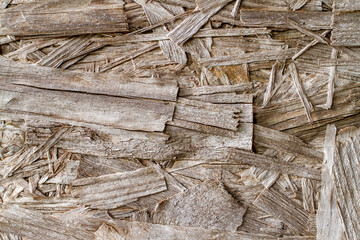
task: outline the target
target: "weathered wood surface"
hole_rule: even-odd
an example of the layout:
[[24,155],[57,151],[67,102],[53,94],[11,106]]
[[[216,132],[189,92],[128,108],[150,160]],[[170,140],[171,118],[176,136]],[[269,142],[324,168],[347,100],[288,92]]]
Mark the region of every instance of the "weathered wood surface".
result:
[[[121,98],[72,92],[56,91],[40,89],[34,89],[30,92],[25,89],[21,92],[0,89],[1,94],[0,111],[8,113],[20,113],[26,120],[34,116],[38,116],[56,120],[65,123],[69,121],[89,123],[132,130],[155,131],[163,131],[165,127],[165,123],[172,119],[175,104],[145,100]],[[92,113],[87,110],[92,108]]]
[[[238,233],[222,231],[207,229],[191,227],[186,227],[170,226],[158,224],[153,224],[141,222],[118,221],[110,226],[117,230],[117,234],[124,238],[131,240],[144,239],[149,239],[166,240],[170,238],[177,239],[188,239],[211,240],[220,239],[229,240],[234,239],[255,240],[260,238],[266,240],[277,239],[264,235],[253,235],[251,234],[238,232]],[[104,230],[101,228],[98,234]]]
[[303,210],[301,206],[299,206],[290,199],[285,196],[279,192],[269,189],[264,189],[262,193],[255,199],[254,204],[267,212],[272,215],[280,219],[286,224],[298,235],[309,235],[308,228],[309,214]]
[[[209,229],[213,229],[232,232],[235,232],[242,222],[242,217],[246,210],[238,204],[225,190],[221,183],[212,181],[208,181],[196,186],[165,201],[161,202],[151,214],[151,223],[170,225],[175,225],[187,227],[199,227]],[[207,210],[210,206],[211,211]]]
[[[357,84],[347,87],[340,87],[335,90],[332,110],[325,110],[321,108],[315,108],[314,112],[311,113],[314,123],[320,123],[321,126],[308,123],[308,120],[303,113],[303,107],[299,100],[293,100],[287,103],[285,108],[283,104],[274,104],[273,106],[261,109],[262,108],[254,109],[255,117],[259,125],[282,131],[287,130],[288,133],[305,138],[313,133],[319,134],[320,131],[324,135],[326,127],[326,124],[339,121],[350,116],[356,116],[359,112],[358,101],[356,97],[360,88]],[[316,106],[324,103],[324,101],[327,97],[327,93],[309,96],[309,101],[313,103]]]
[[285,28],[289,27],[284,16],[304,25],[308,29],[316,30],[325,29],[331,29],[331,20],[332,14],[328,12],[296,12],[272,11],[250,10],[240,10],[240,20],[244,26],[255,27],[264,26],[268,27]]
[[[128,26],[123,9],[123,4],[97,4],[87,0],[74,1],[59,1],[55,0],[36,3],[29,3],[12,8],[1,10],[0,15],[0,35],[13,35],[18,36],[41,35],[58,35],[67,36],[91,33],[120,32],[128,32]],[[90,19],[92,21],[83,21]]]
[[310,113],[313,108],[312,104],[309,101],[304,91],[300,81],[299,76],[296,67],[297,66],[293,63],[291,63],[290,66],[290,73],[293,81],[294,87],[295,87],[301,102],[304,107],[306,115],[309,121],[311,122],[313,121]]
[[66,239],[93,239],[93,233],[79,227],[75,226],[67,226],[66,223],[60,221],[55,218],[48,216],[42,214],[35,211],[28,210],[17,207],[10,206],[5,208],[0,209],[0,216],[1,222],[0,227],[1,231],[9,232],[32,239],[36,239],[40,238],[47,239],[57,239],[61,240]]
[[[0,3],[0,103],[0,238],[9,239],[286,239],[357,239],[358,219],[358,130],[348,126],[360,126],[359,82],[358,5],[356,1],[308,0],[195,0],[141,0],[61,1],[5,0]],[[331,127],[326,135],[327,124],[334,124],[339,131]]]
[[359,139],[360,133],[358,128],[352,127],[341,130],[336,137],[335,149],[329,149],[329,151],[335,151],[333,158],[333,177],[336,188],[336,195],[337,203],[346,238],[349,239],[358,239],[360,236],[360,207],[358,199],[359,199],[359,164]]
[[[201,10],[195,12],[184,20],[184,21],[171,31],[169,32],[168,36],[170,40],[179,45],[182,44],[198,32],[201,27],[215,14],[225,5],[231,0],[224,0],[214,1],[202,0],[197,2],[198,6],[197,10]],[[199,7],[199,2],[201,4]]]
[[357,25],[357,20],[360,16],[359,12],[355,11],[355,12],[342,13],[338,13],[334,14],[333,22],[332,22],[331,26],[333,29],[331,36],[331,40],[334,45],[339,46],[357,46],[360,44],[359,37],[360,37],[359,32],[360,29],[358,23]]
[[344,1],[336,0],[334,3],[333,7],[335,11],[346,11],[344,12],[351,11],[356,11],[360,10],[360,3],[358,1],[354,0],[348,0]]
[[293,57],[291,56],[295,53],[295,49],[286,49],[288,50],[272,51],[267,51],[248,53],[238,56],[223,56],[210,58],[206,59],[202,59],[200,60],[200,64],[207,66],[213,67],[216,66],[221,66],[236,65],[245,63],[260,62],[275,60],[283,60]]
[[239,118],[240,110],[226,106],[221,106],[214,104],[202,102],[203,101],[190,100],[183,98],[179,98],[175,108],[174,119],[182,120],[212,126],[235,131],[237,130],[239,123]]
[[68,190],[74,198],[81,198],[79,200],[92,208],[99,209],[111,209],[119,207],[135,201],[139,198],[166,190],[166,183],[163,176],[158,173],[154,168],[143,168],[141,169],[129,172],[104,175],[98,177],[86,178],[75,180],[70,183],[71,188]]
[[331,238],[335,240],[339,239],[343,239],[344,233],[343,227],[339,213],[338,208],[336,197],[336,189],[334,175],[335,146],[336,134],[336,127],[333,125],[328,125],[325,138],[324,155],[322,170],[322,181],[319,204],[317,216],[317,239],[322,239]]
[[[141,132],[129,131],[107,127],[102,127],[97,129],[85,127],[77,127],[63,137],[55,146],[67,149],[74,152],[104,157],[138,158],[143,159],[165,160],[182,157],[183,158],[190,158],[206,156],[206,151],[211,149],[234,148],[249,150],[252,148],[252,142],[253,128],[251,123],[247,124],[241,124],[237,132],[224,130],[217,128],[211,128],[207,126],[201,125],[197,128],[193,129],[191,124],[186,122],[184,126],[175,127],[173,126],[167,126],[165,134]],[[42,122],[29,122],[26,140],[27,144],[35,145],[39,144],[51,135],[52,131],[56,131],[60,124],[45,124]],[[217,142],[222,142],[221,146]],[[172,122],[168,124],[174,125]]]
[[275,149],[282,152],[286,152],[295,156],[299,156],[301,157],[308,158],[319,161],[323,157],[322,153],[316,150],[311,146],[305,143],[299,139],[291,135],[278,131],[255,124],[254,125],[254,143],[271,149]]
[[[160,100],[176,101],[178,89],[176,82],[157,79],[155,78],[138,78],[136,79],[110,74],[88,73],[57,70],[45,67],[41,67],[34,65],[23,64],[9,60],[1,56],[0,63],[2,81],[1,86],[5,87],[9,86],[9,90],[14,89],[17,85],[45,89],[74,92],[80,92],[94,94],[99,94],[131,98],[146,98]],[[10,84],[15,85],[10,87]]]

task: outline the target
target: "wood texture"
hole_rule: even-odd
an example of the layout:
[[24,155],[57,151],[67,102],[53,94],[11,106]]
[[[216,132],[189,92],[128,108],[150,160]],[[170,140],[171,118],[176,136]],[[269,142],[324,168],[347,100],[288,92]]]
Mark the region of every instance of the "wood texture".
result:
[[335,240],[338,239],[343,239],[344,232],[343,227],[339,213],[337,204],[336,195],[336,188],[334,180],[334,166],[336,131],[336,127],[333,125],[328,125],[326,133],[324,151],[325,156],[324,157],[322,169],[322,181],[319,204],[318,212],[317,217],[317,239],[332,238]]
[[308,99],[304,91],[300,81],[299,76],[297,71],[296,66],[293,62],[290,66],[290,71],[294,85],[294,86],[296,89],[299,97],[304,107],[306,115],[309,121],[311,122],[313,121],[311,115],[310,111],[313,110],[313,107],[311,103]]
[[301,235],[305,235],[309,234],[307,229],[308,225],[309,218],[309,214],[306,212],[299,206],[293,202],[288,198],[279,192],[269,189],[264,189],[262,193],[255,199],[254,204],[259,207],[263,209],[270,214],[280,219],[292,229],[296,234]]
[[83,0],[76,1],[41,0],[0,0],[0,239],[112,239],[291,239],[295,240],[336,239],[359,239],[359,166],[360,88],[358,19],[359,9],[356,1],[318,0]]
[[345,1],[335,0],[334,3],[333,7],[335,11],[353,11],[360,10],[360,3],[358,1],[354,0],[349,0]]
[[93,233],[85,230],[80,227],[76,226],[68,226],[64,223],[53,217],[44,215],[35,211],[28,210],[17,207],[9,207],[0,210],[0,230],[20,235],[21,236],[28,237],[31,239],[36,239],[40,238],[47,239],[92,239],[93,237]]
[[111,209],[119,207],[135,201],[139,198],[166,190],[166,183],[163,176],[159,175],[157,171],[151,168],[144,168],[130,172],[119,173],[104,175],[97,177],[80,179],[72,181],[70,191],[71,195],[77,198],[80,198],[81,202],[85,203],[92,208],[99,209]]
[[[7,35],[25,36],[34,35],[58,35],[67,36],[84,34],[89,33],[118,32],[128,32],[128,27],[123,9],[123,4],[95,4],[87,0],[83,0],[75,2],[71,1],[58,1],[54,0],[37,3],[29,3],[24,6],[20,6],[13,8],[1,10],[0,15],[0,35]],[[83,19],[92,19],[84,24]],[[71,19],[70,25],[68,19]]]
[[[74,92],[80,92],[94,94],[100,94],[112,96],[116,96],[130,98],[146,98],[160,100],[176,101],[178,89],[176,82],[162,80],[155,78],[146,78],[130,79],[124,75],[120,79],[118,75],[110,74],[87,73],[68,71],[62,71],[49,68],[32,65],[31,66],[8,60],[8,59],[1,57],[0,62],[2,71],[1,75],[3,80],[2,86],[6,88],[7,84],[12,84],[21,89],[20,86],[27,86],[42,89],[47,89]],[[29,87],[24,89],[30,91]],[[12,86],[9,90],[14,89]]]
[[[157,131],[164,131],[166,121],[172,120],[174,108],[174,104],[159,102],[139,100],[131,100],[124,98],[120,98],[71,92],[65,92],[37,89],[31,92],[20,92],[1,90],[2,99],[0,106],[2,112],[22,114],[23,117],[29,119],[34,115],[65,122],[73,121],[78,122],[90,123],[132,130]],[[94,111],[88,112],[89,107]],[[157,114],[156,111],[162,111]]]
[[130,240],[143,239],[152,239],[165,240],[171,238],[177,239],[181,238],[190,239],[208,240],[213,239],[223,239],[227,240],[234,239],[254,240],[260,238],[266,240],[275,239],[277,238],[270,237],[263,235],[254,235],[246,233],[237,233],[214,230],[200,228],[171,226],[169,226],[158,224],[152,224],[140,222],[135,222],[119,221],[112,226],[117,230],[120,236]]
[[338,207],[345,234],[348,239],[355,239],[359,238],[360,228],[360,224],[359,220],[360,210],[359,202],[357,201],[359,192],[359,139],[359,129],[355,128],[348,128],[339,133],[336,138],[337,140],[333,162],[333,173],[336,189],[336,195]]
[[216,66],[221,66],[236,65],[246,63],[258,62],[276,60],[284,60],[291,57],[295,52],[294,49],[286,49],[288,50],[272,51],[267,51],[250,53],[246,53],[241,56],[225,56],[217,57],[206,59],[202,59],[200,60],[200,64],[207,66],[213,67]]
[[331,29],[331,20],[332,14],[328,12],[291,12],[277,11],[245,10],[240,10],[240,19],[244,26],[254,27],[261,26],[283,28],[287,27],[286,19],[282,17],[286,17],[304,25],[308,29],[316,30],[325,29]]
[[254,143],[256,144],[283,152],[286,152],[293,155],[316,160],[318,161],[322,159],[323,156],[322,153],[316,150],[312,147],[299,139],[291,135],[278,131],[263,127],[254,123]]
[[359,27],[357,23],[356,25],[356,22],[359,17],[359,12],[350,12],[348,13],[338,13],[334,15],[333,21],[331,25],[333,29],[332,33],[331,38],[332,43],[337,46],[357,46],[360,44],[359,39]]
[[[160,203],[152,213],[151,222],[158,224],[175,225],[187,227],[191,226],[212,229],[235,232],[238,226],[240,226],[242,222],[242,217],[246,210],[242,207],[228,194],[220,183],[212,181],[208,181],[196,186],[165,201]],[[206,210],[211,206],[211,211]]]
[[231,0],[209,1],[200,1],[201,4],[198,12],[195,12],[184,20],[184,21],[171,31],[167,35],[171,41],[178,45],[181,45],[198,32],[198,31],[210,18],[212,16],[218,12],[222,7]]

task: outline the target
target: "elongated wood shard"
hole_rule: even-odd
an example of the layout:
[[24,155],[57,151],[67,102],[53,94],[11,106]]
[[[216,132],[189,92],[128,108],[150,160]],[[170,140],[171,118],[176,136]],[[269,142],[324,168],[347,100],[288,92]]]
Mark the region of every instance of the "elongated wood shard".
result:
[[250,165],[264,169],[282,173],[285,174],[290,174],[296,176],[313,179],[316,180],[320,180],[321,174],[318,170],[308,167],[302,165],[289,163],[285,163],[274,158],[258,154],[250,153],[245,151],[239,150],[232,150],[227,154],[228,162],[233,164],[235,163],[247,165]]
[[355,0],[350,0],[344,1],[336,0],[338,1],[334,1],[334,5],[333,7],[335,11],[355,11],[360,10],[360,5],[359,1]]
[[308,228],[309,214],[303,210],[301,206],[299,206],[294,202],[281,193],[277,191],[270,189],[264,189],[260,195],[255,199],[254,204],[265,211],[274,216],[280,219],[292,229],[298,235],[309,235]]
[[[281,175],[281,171],[273,171],[265,169],[259,168],[254,166],[250,168],[250,172],[255,176],[257,180],[263,184],[266,189],[270,188],[277,180],[280,176]],[[277,150],[267,149],[264,153],[263,155],[275,158],[285,163],[291,162],[294,158],[294,157],[290,155],[280,154]],[[286,174],[282,174],[287,177],[289,176]]]
[[[123,4],[95,4],[85,0],[75,1],[59,1],[55,0],[42,3],[34,3],[24,4],[20,6],[9,9],[1,10],[0,15],[0,35],[14,35],[18,36],[41,35],[60,35],[65,36],[70,35],[77,35],[89,33],[120,32],[128,32],[128,26],[123,9]],[[85,21],[82,19],[91,19],[91,21]]]
[[[33,65],[19,63],[0,56],[0,67],[2,74],[2,87],[10,86],[10,84],[16,85],[9,88],[10,91],[15,87],[26,86],[45,89],[80,92],[94,94],[99,94],[123,97],[146,98],[160,100],[176,101],[178,89],[176,81],[161,80],[156,78],[132,78],[111,74],[88,73],[69,71],[63,71],[55,69]],[[25,91],[31,91],[27,87]]]
[[224,106],[220,107],[217,105],[193,100],[189,100],[184,98],[180,98],[176,106],[174,115],[174,119],[184,120],[186,121],[198,123],[206,125],[218,127],[230,130],[237,130],[239,122],[239,110],[235,108],[227,107]]
[[300,81],[298,73],[296,68],[295,63],[291,63],[289,67],[290,67],[290,71],[292,78],[293,82],[299,97],[304,107],[306,115],[309,121],[311,122],[313,121],[310,112],[313,108],[312,104],[309,101],[304,91]]
[[[132,221],[134,222],[124,221],[117,221],[111,225],[113,226],[102,226],[96,234],[103,236],[103,234],[112,234],[115,228],[117,232],[115,235],[119,234],[122,238],[129,240],[148,239],[160,240],[177,239],[195,239],[199,240],[220,239],[232,239],[255,240],[259,239],[268,240],[274,240],[278,238],[275,238],[263,235],[254,235],[246,233],[240,232],[231,232],[207,229],[202,228],[190,227],[183,227],[167,225],[155,224],[140,222]],[[103,240],[112,240],[111,238],[107,239],[106,238]]]
[[294,11],[295,10],[297,10],[301,8],[308,2],[310,1],[308,0],[292,0],[290,3],[290,9]]
[[240,19],[243,25],[253,27],[259,26],[264,27],[264,26],[271,27],[283,28],[287,28],[287,25],[285,17],[290,18],[297,22],[302,24],[308,29],[316,30],[323,29],[330,29],[332,13],[330,12],[303,12],[281,11],[273,11],[251,10],[240,10]]
[[294,136],[278,131],[260,126],[261,125],[254,124],[254,143],[271,149],[275,149],[282,152],[286,152],[295,156],[299,156],[305,158],[307,158],[319,161],[323,158],[323,154]]
[[54,133],[47,139],[38,146],[33,148],[26,149],[28,150],[19,151],[19,155],[17,154],[10,157],[1,162],[0,163],[1,168],[0,173],[3,177],[11,176],[13,172],[22,167],[29,165],[37,160],[44,154],[59,141],[64,134],[69,131],[70,127],[63,127]]
[[208,95],[212,94],[221,93],[242,92],[250,92],[254,89],[253,88],[251,83],[242,83],[238,84],[231,85],[211,86],[205,86],[193,88],[181,88],[178,95],[184,97],[189,96]]
[[360,27],[357,23],[360,16],[360,12],[356,11],[355,12],[339,13],[335,14],[333,20],[332,25],[331,25],[333,29],[331,36],[331,40],[334,45],[339,46],[359,46],[360,44],[360,32],[359,34]]
[[[65,92],[45,90],[37,90],[31,93],[0,90],[2,98],[0,104],[0,111],[5,112],[19,114],[26,119],[36,118],[38,115],[41,118],[56,119],[61,122],[81,122],[90,123],[107,126],[111,126],[125,129],[151,131],[163,131],[165,127],[165,123],[173,118],[174,104],[170,104],[162,102],[140,100],[94,95],[83,94],[72,92]],[[91,112],[87,111],[92,108]]]
[[164,177],[158,173],[154,168],[143,168],[141,169],[129,172],[104,175],[97,177],[87,178],[75,180],[71,182],[70,192],[75,198],[80,198],[81,202],[86,204],[95,209],[113,209],[135,201],[139,198],[160,192],[161,192],[167,189]]
[[238,204],[226,191],[220,183],[209,180],[169,199],[160,203],[152,213],[151,222],[160,224],[175,225],[187,227],[199,227],[234,232],[236,231],[237,227],[241,225],[242,221],[242,217],[246,210]]
[[[329,110],[320,109],[316,109],[312,115],[315,116],[314,123],[321,123],[322,128],[315,124],[310,124],[304,112],[304,108],[302,104],[299,100],[292,100],[287,103],[275,104],[268,108],[257,109],[255,113],[256,118],[259,125],[282,131],[285,130],[290,134],[294,134],[304,139],[311,139],[314,133],[325,135],[325,130],[324,125],[328,123],[334,122],[340,119],[345,119],[350,116],[357,116],[360,111],[359,106],[360,103],[355,96],[358,96],[360,89],[357,84],[353,86],[339,87],[335,90],[333,108]],[[321,93],[308,98],[315,105],[319,105],[324,104],[324,101],[327,97],[327,93]]]
[[[336,74],[336,66],[331,66],[329,70],[330,70],[328,84],[328,93],[327,100],[325,106],[326,109],[330,109],[332,105],[333,101],[334,93],[334,89]],[[337,60],[338,51],[334,49],[332,50],[331,59]]]
[[82,35],[84,36],[79,36],[71,38],[58,48],[55,49],[55,50],[39,60],[37,64],[41,66],[45,66],[57,68],[61,66],[63,64],[64,60],[76,54],[91,44],[91,35]]
[[187,18],[167,35],[171,41],[172,41],[176,44],[181,45],[189,39],[198,32],[201,27],[215,14],[231,0],[222,0],[216,1],[202,0],[197,2],[198,7],[202,11],[195,12]]
[[360,153],[360,130],[354,127],[350,127],[342,130],[337,136],[336,141],[337,139],[333,164],[333,175],[335,180],[337,204],[340,211],[340,216],[342,220],[343,226],[347,239],[353,239],[351,240],[359,239],[360,235],[360,203],[358,200],[360,197]]
[[270,51],[255,52],[249,53],[245,53],[239,56],[240,55],[232,56],[222,56],[218,57],[206,58],[200,60],[200,64],[211,67],[218,66],[223,66],[236,65],[245,63],[260,62],[275,60],[283,60],[293,57],[291,56],[295,54],[295,49],[285,49],[287,50],[282,50],[278,51],[274,50]]
[[[164,7],[161,3],[155,2],[151,2],[137,1],[137,3],[141,4],[144,10],[148,20],[151,25],[153,25],[160,22],[172,18],[176,14],[181,14],[185,12],[181,6],[164,5],[168,7],[171,6],[169,10]],[[169,40],[163,40],[158,42],[165,56],[177,63],[182,65],[186,65],[187,61],[187,57],[185,51],[171,41]],[[163,28],[155,28],[154,31],[156,33],[164,33],[165,36],[168,31]],[[167,27],[174,28],[169,23]]]
[[105,224],[102,224],[98,230],[94,233],[96,237],[96,240],[115,240],[122,239],[122,237],[118,231],[111,226],[108,225],[104,223]]
[[0,209],[0,230],[3,231],[12,233],[17,234],[24,237],[32,239],[51,239],[62,240],[67,239],[76,240],[89,239],[93,239],[93,233],[86,230],[80,227],[76,226],[69,226],[65,223],[55,218],[48,216],[42,214],[37,212],[17,207],[8,206],[5,208]]
[[334,175],[334,167],[335,153],[336,127],[333,125],[328,125],[326,132],[324,151],[324,157],[322,169],[322,181],[319,204],[317,216],[317,240],[331,238],[335,240],[339,240],[343,239],[344,230],[342,225],[341,220],[338,209],[336,197],[336,189]]

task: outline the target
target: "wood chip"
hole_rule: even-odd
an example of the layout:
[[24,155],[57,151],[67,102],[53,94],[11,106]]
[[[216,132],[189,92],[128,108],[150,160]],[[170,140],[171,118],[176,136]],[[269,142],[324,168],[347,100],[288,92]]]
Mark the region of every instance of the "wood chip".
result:
[[[226,191],[220,183],[209,180],[203,183],[160,203],[152,213],[151,222],[159,224],[176,225],[186,227],[190,226],[234,232],[236,231],[237,227],[241,225],[242,221],[242,217],[246,210],[238,204]],[[211,211],[207,210],[210,205]]]
[[[209,240],[210,239],[223,239],[228,240],[233,239],[256,240],[260,238],[266,240],[277,239],[275,238],[263,235],[254,235],[246,233],[238,232],[230,232],[214,230],[192,227],[185,227],[171,226],[158,224],[154,224],[139,222],[117,221],[116,224],[112,224],[113,228],[117,230],[117,232],[120,236],[129,240],[148,239],[166,240],[170,238],[181,239],[183,238],[188,239]],[[100,231],[111,228],[109,227],[103,227]],[[111,234],[112,232],[107,231],[106,234]]]
[[360,235],[360,208],[358,200],[359,198],[359,178],[360,174],[359,169],[359,154],[360,132],[358,128],[350,127],[338,133],[333,161],[333,173],[336,190],[337,205],[340,212],[341,221],[345,232],[345,236],[349,239],[357,239]]
[[[333,21],[331,25],[333,29],[331,36],[331,42],[336,46],[357,46],[360,44],[359,39],[359,26],[360,25],[356,24],[357,20],[360,16],[358,11],[353,12],[343,13],[338,13],[334,15]],[[355,8],[358,5],[354,5]]]
[[81,202],[85,203],[92,208],[99,209],[111,209],[126,205],[127,203],[135,202],[138,198],[164,191],[167,189],[164,177],[152,168],[141,168],[141,169],[129,172],[104,175],[97,177],[79,179],[71,182],[71,188],[69,191],[73,197],[80,198]]
[[296,67],[295,63],[291,63],[290,66],[290,71],[294,85],[297,91],[299,97],[304,107],[306,115],[309,121],[310,122],[312,123],[313,122],[310,111],[313,110],[313,107],[311,103],[308,99],[304,91],[300,81],[298,73]]
[[326,132],[324,151],[324,158],[322,168],[322,180],[320,196],[319,204],[316,222],[317,222],[317,239],[333,238],[334,240],[339,239],[343,239],[344,233],[343,227],[338,209],[336,197],[336,188],[334,180],[334,163],[335,151],[336,127],[333,125],[328,125]]
[[278,131],[255,124],[254,125],[254,140],[255,144],[273,149],[291,154],[297,156],[305,158],[312,159],[316,161],[320,161],[323,157],[323,154],[294,136]]
[[[176,82],[161,80],[154,77],[148,78],[139,78],[135,79],[124,76],[119,79],[119,75],[111,74],[85,73],[82,72],[64,71],[24,64],[8,60],[2,57],[0,59],[0,66],[2,70],[3,81],[6,83],[22,86],[26,86],[44,89],[79,92],[124,97],[131,98],[146,98],[160,100],[176,101],[177,97],[178,87]],[[31,91],[28,87],[25,91]],[[14,89],[11,86],[9,90]]]
[[78,226],[69,226],[53,217],[44,215],[35,211],[28,210],[21,208],[12,206],[8,206],[8,207],[0,209],[0,230],[3,231],[12,233],[32,239],[42,238],[45,239],[56,239],[60,240],[67,239],[93,239],[93,233],[86,230]]
[[200,64],[210,67],[219,66],[223,66],[236,65],[246,63],[259,62],[275,60],[284,60],[290,58],[295,53],[295,49],[286,49],[288,50],[272,51],[266,51],[258,52],[246,53],[240,56],[228,56],[214,57],[206,59],[207,58],[203,59],[200,60]]
[[290,9],[294,11],[297,10],[301,9],[308,1],[309,3],[309,0],[292,0],[290,3]]
[[[55,0],[53,1],[47,1],[40,3],[29,3],[9,9],[2,10],[0,13],[0,35],[7,35],[25,36],[34,35],[58,35],[67,36],[91,33],[120,32],[128,32],[128,26],[123,9],[123,4],[90,4],[85,0],[75,2],[71,1],[63,1],[59,2]],[[92,18],[95,21],[88,21],[84,24],[83,19]],[[71,24],[68,23],[70,18]]]
[[[328,95],[327,100],[325,106],[326,109],[330,109],[332,105],[333,101],[334,93],[334,89],[336,74],[336,66],[332,66],[331,68],[330,66],[330,70],[328,84]],[[332,49],[332,53],[331,58],[332,59],[336,60],[337,59],[338,51],[334,49]]]
[[239,123],[239,116],[240,110],[233,108],[225,106],[220,107],[217,105],[194,100],[191,100],[183,98],[179,98],[175,109],[174,118],[175,119],[181,120],[198,123],[202,124],[236,131],[238,127]]
[[200,5],[199,11],[195,11],[193,14],[188,17],[180,24],[176,28],[171,31],[167,35],[171,41],[178,45],[181,45],[189,39],[198,32],[201,27],[209,21],[209,19],[231,0],[222,0],[216,1],[202,0],[197,2],[198,6]]
[[280,192],[270,189],[264,189],[260,195],[255,199],[254,204],[265,211],[274,216],[280,219],[287,225],[298,235],[309,235],[308,228],[309,214],[303,210],[301,206],[299,206]]
[[295,21],[304,25],[308,29],[314,30],[325,29],[331,29],[331,24],[332,12],[311,12],[275,11],[249,10],[240,10],[240,20],[243,25],[251,27],[264,26],[269,27],[286,28],[287,24],[285,17],[290,18]]

